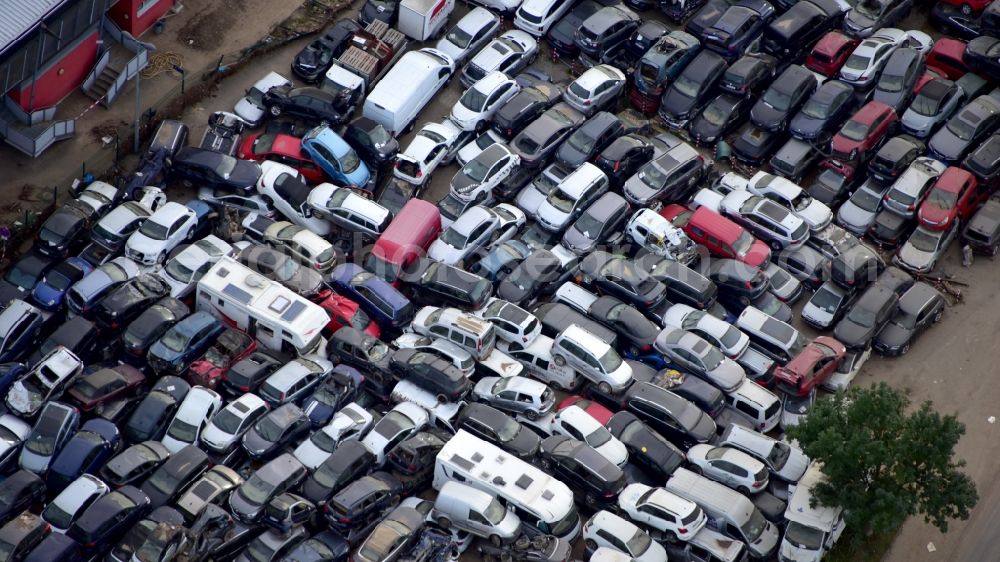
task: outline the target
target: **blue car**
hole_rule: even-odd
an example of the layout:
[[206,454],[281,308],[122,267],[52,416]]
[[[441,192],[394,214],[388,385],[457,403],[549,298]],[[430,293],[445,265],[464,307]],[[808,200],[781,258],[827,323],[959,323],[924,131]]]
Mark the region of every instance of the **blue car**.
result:
[[8,362],[0,364],[0,395],[5,395],[12,384],[21,377],[27,373],[28,369],[24,363],[18,362]]
[[32,299],[38,307],[48,311],[55,311],[61,308],[66,294],[70,287],[94,269],[87,261],[78,257],[69,257],[45,273],[40,281],[36,284],[31,293]]
[[338,364],[333,370],[330,376],[316,388],[312,395],[308,396],[303,404],[303,409],[309,418],[313,427],[317,428],[327,425],[339,409],[346,404],[354,400],[364,379],[363,375],[356,368],[346,364]]
[[180,321],[165,332],[152,346],[147,353],[147,359],[151,368],[159,375],[179,374],[198,358],[212,345],[225,327],[212,315],[204,311],[199,311]]
[[87,421],[62,449],[51,465],[46,477],[47,491],[56,494],[85,473],[94,474],[116,453],[121,442],[121,437],[117,426],[108,420],[98,418]]
[[356,151],[341,137],[328,126],[319,126],[308,132],[301,140],[301,147],[309,156],[324,172],[331,179],[344,185],[374,191],[374,179],[365,163],[361,160]]
[[413,316],[413,307],[409,299],[391,284],[353,263],[344,263],[334,268],[330,273],[329,284],[337,292],[357,302],[362,308],[381,328],[401,329],[409,323]]

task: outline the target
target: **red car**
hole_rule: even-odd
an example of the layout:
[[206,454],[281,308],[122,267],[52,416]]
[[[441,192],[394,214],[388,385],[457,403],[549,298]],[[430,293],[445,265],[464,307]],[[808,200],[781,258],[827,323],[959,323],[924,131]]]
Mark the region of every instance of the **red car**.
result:
[[134,393],[145,383],[145,376],[136,368],[125,364],[121,364],[111,368],[104,368],[77,378],[67,391],[70,400],[77,405],[82,412],[101,411],[105,405]]
[[994,0],[940,0],[940,3],[957,7],[959,7],[964,15],[969,16],[974,13],[978,13],[991,4]]
[[859,43],[857,39],[852,38],[838,31],[831,31],[826,33],[814,47],[806,59],[805,66],[809,69],[830,78],[836,76],[842,67]]
[[826,336],[820,336],[816,338],[785,365],[777,367],[774,371],[775,378],[778,382],[778,388],[791,395],[802,397],[806,396],[816,387],[822,384],[840,365],[846,354],[846,347],[836,339]]
[[978,188],[976,179],[971,173],[963,169],[955,167],[948,167],[938,178],[918,211],[918,219],[920,224],[929,230],[940,231],[947,230],[955,220],[965,221],[971,216],[978,206],[988,198],[989,192]]
[[559,402],[556,408],[557,412],[574,405],[578,406],[596,420],[603,425],[607,425],[614,413],[607,408],[598,403],[578,395],[571,395]]
[[270,160],[285,164],[298,170],[308,183],[321,183],[325,181],[325,175],[319,167],[306,153],[301,150],[301,139],[290,135],[270,133],[255,133],[245,138],[238,149],[237,156],[242,159],[258,161]]
[[914,95],[919,94],[922,89],[926,84],[935,79],[946,79],[946,77],[942,71],[932,68],[928,68],[918,79],[914,86]]
[[769,261],[772,252],[768,246],[755,238],[741,226],[706,207],[700,207],[693,211],[681,205],[671,204],[661,209],[660,214],[675,226],[684,230],[693,241],[707,247],[711,253],[726,258],[731,258],[760,268]]
[[947,37],[942,37],[935,42],[933,47],[925,58],[926,66],[930,69],[935,70],[949,79],[956,80],[971,70],[964,61],[964,55],[967,43],[963,41]]
[[882,102],[872,100],[856,112],[852,118],[844,124],[840,130],[831,140],[831,156],[823,163],[824,167],[831,169],[848,178],[852,178],[857,167],[867,161],[878,149],[886,139],[891,128],[898,120],[895,109]]
[[219,384],[233,365],[252,354],[257,348],[256,340],[244,332],[228,326],[211,347],[207,350],[202,357],[191,364],[188,373],[189,382],[193,385],[200,385],[214,390]]
[[317,303],[329,313],[331,319],[324,330],[325,334],[332,334],[344,326],[350,326],[376,338],[380,337],[380,329],[360,307],[358,303],[344,296],[335,294],[330,294],[324,298],[317,300]]

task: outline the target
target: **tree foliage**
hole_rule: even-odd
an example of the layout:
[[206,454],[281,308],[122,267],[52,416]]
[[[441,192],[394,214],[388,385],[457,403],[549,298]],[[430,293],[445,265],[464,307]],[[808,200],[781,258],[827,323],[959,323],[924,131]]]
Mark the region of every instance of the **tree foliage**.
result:
[[966,519],[979,498],[975,486],[969,477],[959,470],[966,463],[954,459],[954,448],[966,428],[954,415],[941,416],[927,401],[914,411],[907,411],[911,401],[901,392],[881,383],[866,389],[854,387],[827,400],[818,401],[799,425],[789,429],[788,433],[811,459],[822,461],[827,481],[815,489],[814,498],[822,505],[838,505],[844,508],[847,527],[878,533],[893,532],[911,515],[922,514],[925,520],[946,533],[950,519]]

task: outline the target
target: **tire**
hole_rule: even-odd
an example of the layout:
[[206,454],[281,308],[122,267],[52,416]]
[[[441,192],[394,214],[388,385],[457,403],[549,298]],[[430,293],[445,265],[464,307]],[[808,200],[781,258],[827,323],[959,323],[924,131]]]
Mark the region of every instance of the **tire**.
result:
[[588,551],[592,552],[596,550],[597,546],[596,542],[591,539],[587,539],[585,542],[585,546]]
[[899,354],[902,356],[907,354],[910,348],[910,343],[906,343],[901,349]]
[[610,394],[611,392],[611,387],[609,383],[605,381],[603,381],[598,384],[598,388],[602,393],[606,394]]
[[936,323],[940,322],[943,318],[943,314],[944,312],[943,307],[942,309],[938,311],[934,317],[932,323]]
[[528,420],[534,421],[538,419],[540,414],[536,411],[532,410],[528,410],[524,413]]
[[161,251],[157,258],[157,263],[160,264],[164,263],[166,259],[166,251]]
[[743,486],[739,486],[737,489],[738,492],[746,496],[749,496],[750,491],[747,487]]
[[273,117],[277,117],[281,115],[282,110],[280,107],[275,105],[270,108],[270,113]]
[[447,531],[451,526],[451,522],[449,518],[442,516],[437,519],[438,526]]
[[784,247],[780,242],[776,240],[773,240],[769,242],[769,246],[771,247],[773,251],[778,252],[779,252],[784,249]]
[[564,386],[560,383],[555,381],[553,381],[549,383],[550,386],[554,391],[561,392],[566,390]]
[[695,474],[702,475],[703,471],[701,467],[697,465],[692,464],[691,467],[691,471],[695,473]]
[[437,401],[441,404],[447,403],[448,401],[447,397],[443,394],[438,394],[436,398],[437,398]]
[[541,459],[540,464],[543,469],[543,470],[550,471],[552,467],[552,464],[550,460],[546,459]]
[[502,543],[502,540],[500,536],[495,534],[493,534],[489,536],[489,541],[496,547],[500,547]]
[[587,493],[584,499],[584,503],[589,506],[596,506],[597,500],[596,502],[596,497],[591,493]]
[[665,539],[667,542],[674,543],[678,542],[678,538],[676,534],[672,531],[666,531],[665,534]]
[[559,366],[565,366],[566,364],[566,360],[562,355],[556,354],[552,356],[552,359],[555,364]]

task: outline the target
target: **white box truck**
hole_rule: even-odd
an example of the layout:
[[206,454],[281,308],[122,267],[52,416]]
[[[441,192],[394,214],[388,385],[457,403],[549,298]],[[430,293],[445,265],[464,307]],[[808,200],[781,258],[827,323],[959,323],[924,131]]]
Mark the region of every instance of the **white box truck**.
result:
[[442,33],[455,5],[455,0],[400,0],[397,28],[403,33],[414,40],[423,41],[428,40]]

